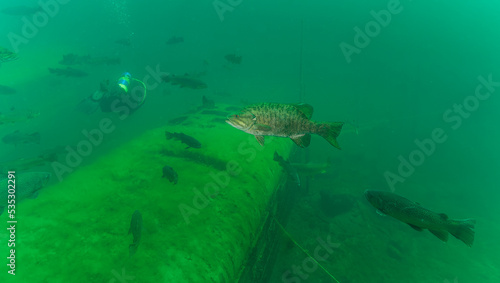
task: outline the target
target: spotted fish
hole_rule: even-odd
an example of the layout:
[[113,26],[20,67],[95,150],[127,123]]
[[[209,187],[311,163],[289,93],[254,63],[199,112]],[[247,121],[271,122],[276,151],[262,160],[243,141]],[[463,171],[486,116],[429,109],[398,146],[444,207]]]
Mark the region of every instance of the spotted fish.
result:
[[264,136],[274,136],[291,138],[298,146],[303,147],[309,146],[311,137],[310,134],[316,134],[322,137],[336,148],[341,149],[336,139],[340,133],[344,122],[317,122],[310,120],[313,112],[313,106],[306,104],[289,104],[267,103],[262,103],[248,106],[242,109],[239,114],[229,116],[226,122],[232,126],[240,130],[255,136],[260,144],[264,146]]

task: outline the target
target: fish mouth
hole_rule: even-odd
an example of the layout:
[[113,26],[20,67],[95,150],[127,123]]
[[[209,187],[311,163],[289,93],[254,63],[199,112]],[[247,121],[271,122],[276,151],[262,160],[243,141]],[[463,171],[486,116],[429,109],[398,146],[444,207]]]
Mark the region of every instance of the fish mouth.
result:
[[225,121],[229,124],[234,127],[238,127],[239,129],[243,123],[238,117],[238,115],[234,114],[233,115],[229,115],[227,116]]
[[244,131],[249,129],[252,127],[253,123],[247,123],[246,119],[243,119],[239,116],[241,115],[228,115],[225,121],[232,126],[236,128]]
[[231,125],[231,126],[235,126],[233,124],[232,118],[233,120],[235,115],[228,115],[226,118],[225,122]]

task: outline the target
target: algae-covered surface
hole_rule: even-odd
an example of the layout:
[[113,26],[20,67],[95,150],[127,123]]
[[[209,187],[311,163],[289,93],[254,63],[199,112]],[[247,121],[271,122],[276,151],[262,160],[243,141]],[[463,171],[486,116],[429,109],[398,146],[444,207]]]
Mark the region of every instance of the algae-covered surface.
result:
[[[59,182],[44,189],[36,200],[28,200],[18,205],[16,212],[17,223],[16,230],[16,276],[8,279],[20,282],[118,282],[124,278],[132,279],[136,282],[234,282],[256,236],[262,217],[266,215],[265,208],[280,178],[281,168],[271,159],[275,151],[287,157],[293,142],[286,139],[269,139],[265,147],[261,147],[254,137],[233,129],[210,114],[197,112],[178,125],[168,125],[152,130],[112,151],[92,164],[82,167]],[[129,256],[129,246],[133,240],[133,234],[128,234],[132,214],[137,209],[142,215],[142,232],[139,246],[134,256]],[[165,138],[165,131],[182,132],[195,138],[202,144],[201,148],[188,148],[179,141]],[[178,183],[174,184],[162,177],[162,168],[165,164],[171,166],[178,174]],[[1,235],[2,242],[7,242],[6,230]],[[2,254],[7,254],[6,245],[2,245]],[[4,272],[1,277],[11,276]]]
[[[0,160],[1,176],[14,167],[19,179],[24,172],[53,172],[51,183],[39,192],[38,198],[16,203],[16,276],[8,274],[9,238],[7,211],[0,215],[0,283],[105,282],[113,283],[153,282],[237,282],[240,267],[263,283],[323,283],[330,282],[355,283],[500,283],[500,177],[500,132],[498,128],[500,101],[500,42],[498,34],[500,7],[499,1],[350,1],[286,1],[154,1],[108,0],[101,1],[27,0],[0,2],[0,22],[4,36],[0,43]],[[315,134],[308,149],[301,149],[285,138],[268,139],[262,148],[254,138],[223,123],[229,112],[253,103],[307,103],[314,107],[313,121],[346,122],[339,137],[340,151]],[[362,195],[365,189],[391,191],[434,211],[456,219],[476,218],[474,245],[470,247],[451,236],[446,244],[427,231],[417,231],[389,216],[380,216]],[[280,186],[279,195],[300,191],[278,200],[267,229],[258,226],[267,215],[267,204],[283,171],[273,159],[274,149],[287,160],[292,148],[292,163],[330,164],[325,173],[301,172],[301,188]],[[67,147],[75,147],[102,119],[111,119],[117,130],[106,135],[102,143],[59,181],[50,162],[65,163]],[[118,114],[94,100],[109,82],[110,90],[127,81],[128,74],[148,88],[137,104],[127,99],[138,95],[131,88]],[[40,133],[40,144],[6,144],[1,139],[17,131],[29,135]],[[189,148],[178,141],[165,139],[165,131],[187,133],[201,142],[201,148]],[[284,240],[277,254],[270,248],[245,260],[258,235],[273,234],[255,246],[273,247],[271,239]],[[179,174],[175,185],[162,175],[167,164]],[[78,71],[60,77],[48,70],[68,67]],[[103,58],[70,63],[63,58]],[[206,108],[186,113],[204,101]],[[220,107],[211,110],[210,100]],[[384,178],[389,171],[396,179]],[[130,256],[130,245],[138,249]],[[277,218],[288,234],[277,225]],[[183,79],[172,84],[173,77]],[[236,109],[221,104],[237,105]]]

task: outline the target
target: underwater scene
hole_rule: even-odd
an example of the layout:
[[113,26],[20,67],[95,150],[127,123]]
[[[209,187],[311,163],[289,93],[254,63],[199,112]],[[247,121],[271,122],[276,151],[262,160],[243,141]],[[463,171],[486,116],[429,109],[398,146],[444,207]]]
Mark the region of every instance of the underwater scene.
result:
[[500,119],[500,4],[493,1],[447,1],[377,0],[364,1],[132,0],[2,0],[0,4],[0,282],[42,283],[83,282],[126,283],[135,282],[310,283],[400,283],[491,283],[500,282],[500,130],[497,124]]

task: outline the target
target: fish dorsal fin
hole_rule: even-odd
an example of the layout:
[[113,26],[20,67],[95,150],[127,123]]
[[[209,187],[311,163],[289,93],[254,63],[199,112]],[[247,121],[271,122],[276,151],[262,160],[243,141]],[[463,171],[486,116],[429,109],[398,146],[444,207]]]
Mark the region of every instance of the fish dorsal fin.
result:
[[442,220],[448,220],[448,216],[444,213],[440,213],[439,215]]
[[291,138],[294,142],[294,143],[300,147],[304,148],[309,146],[311,138],[311,136],[310,134],[306,134],[302,136],[299,136]]
[[418,231],[422,231],[424,230],[420,227],[410,224],[408,224],[409,226]]
[[303,103],[299,103],[295,104],[290,104],[295,107],[306,116],[307,119],[311,119],[311,118],[313,114],[313,108],[311,105]]
[[449,241],[448,240],[448,237],[449,233],[445,230],[429,230],[430,232],[441,240],[445,242]]

